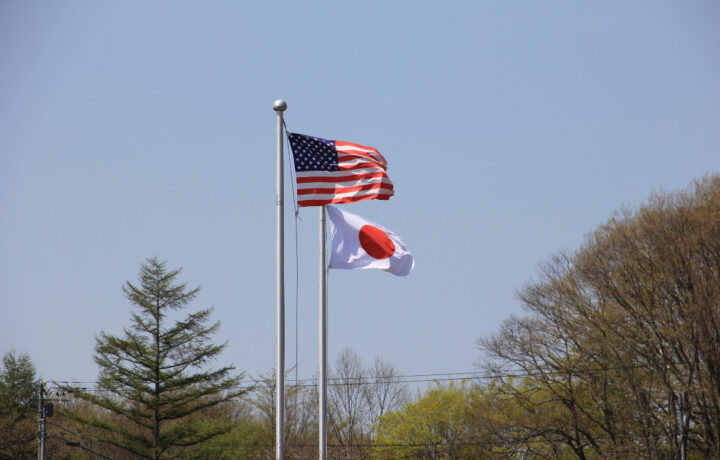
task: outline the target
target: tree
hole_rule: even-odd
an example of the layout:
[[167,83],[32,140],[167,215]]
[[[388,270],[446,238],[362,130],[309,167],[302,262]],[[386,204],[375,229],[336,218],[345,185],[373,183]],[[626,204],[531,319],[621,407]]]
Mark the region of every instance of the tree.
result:
[[181,270],[168,270],[165,263],[151,257],[142,265],[139,276],[139,287],[127,281],[123,289],[127,299],[138,309],[131,314],[131,327],[125,329],[122,338],[102,333],[96,338],[95,361],[100,367],[98,391],[93,392],[70,386],[63,388],[73,395],[97,405],[113,417],[90,417],[69,413],[70,417],[102,430],[100,441],[116,446],[138,457],[156,460],[178,456],[185,449],[227,432],[233,427],[231,421],[221,418],[202,417],[208,409],[241,395],[248,391],[239,387],[241,376],[231,376],[233,366],[208,369],[210,363],[217,358],[225,346],[210,343],[210,337],[219,327],[219,322],[208,324],[212,308],[204,309],[188,314],[184,320],[170,320],[170,313],[187,307],[198,295],[199,287],[188,291],[185,283],[178,283],[176,279]]
[[367,389],[366,380],[367,374],[359,356],[352,349],[344,349],[338,356],[335,362],[334,369],[330,375],[331,384],[328,389],[328,426],[330,432],[341,446],[351,455],[352,447],[365,442],[365,433],[364,429],[367,417],[366,393]]
[[0,459],[21,459],[33,457],[34,445],[31,441],[34,439],[35,429],[35,417],[37,410],[37,390],[39,382],[36,376],[35,368],[28,354],[17,354],[13,349],[3,356],[0,372]]
[[386,361],[376,357],[373,367],[369,368],[364,366],[358,354],[353,349],[344,349],[338,355],[330,374],[328,390],[328,427],[332,442],[338,444],[335,454],[337,458],[368,458],[372,439],[372,429],[378,417],[386,413],[400,408],[407,398],[407,386],[401,382],[399,371]]
[[[646,203],[633,210],[621,210],[587,237],[583,245],[572,254],[561,254],[542,266],[540,279],[525,286],[518,294],[528,315],[508,318],[497,335],[478,342],[491,359],[485,366],[500,376],[515,372],[525,376],[518,385],[505,379],[500,388],[528,415],[517,420],[525,431],[527,451],[539,442],[565,445],[559,449],[580,458],[678,458],[680,439],[687,438],[689,454],[704,458],[720,458],[720,237],[720,175],[701,179],[685,190],[654,194]],[[684,395],[681,409],[679,394]],[[680,408],[686,417],[680,420]]]
[[[311,455],[307,447],[314,448],[317,444],[317,389],[311,386],[293,385],[287,385],[285,389],[284,408],[284,429],[285,455],[287,459],[306,458]],[[253,378],[256,386],[250,403],[254,409],[256,421],[261,428],[262,440],[266,448],[266,458],[274,458],[275,453],[274,448],[275,441],[277,388],[276,372],[274,368],[270,374],[261,374],[258,379]],[[285,379],[289,381],[288,377],[291,371],[287,371]]]
[[207,416],[212,419],[222,418],[233,421],[232,429],[228,432],[218,436],[210,442],[201,444],[188,453],[184,454],[183,458],[187,460],[192,459],[232,460],[240,458],[245,459],[261,459],[266,458],[267,448],[265,438],[265,428],[252,419],[250,404],[243,399],[239,398],[231,402],[216,406]]
[[398,410],[408,400],[408,393],[406,385],[402,383],[399,371],[390,363],[376,356],[373,366],[366,371],[370,374],[369,379],[375,380],[369,384],[365,394],[369,415],[370,423],[374,424],[378,418],[388,412]]
[[412,458],[433,460],[439,458],[491,458],[489,454],[492,450],[493,445],[491,441],[481,436],[473,423],[471,408],[479,405],[472,402],[481,395],[463,383],[459,384],[441,385],[430,389],[416,401],[406,404],[396,411],[387,413],[379,417],[375,429],[376,434],[374,451],[375,457],[383,459]]

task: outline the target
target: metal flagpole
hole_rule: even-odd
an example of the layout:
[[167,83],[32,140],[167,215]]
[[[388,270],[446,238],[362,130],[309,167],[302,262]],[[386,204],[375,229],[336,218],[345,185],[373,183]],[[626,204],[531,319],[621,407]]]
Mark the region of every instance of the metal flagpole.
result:
[[287,103],[279,98],[275,102],[273,107],[277,115],[276,131],[277,135],[276,152],[277,165],[276,170],[276,219],[277,223],[276,236],[276,316],[277,320],[276,327],[276,350],[277,354],[276,367],[276,460],[284,460],[284,396],[285,352],[285,313],[284,282],[284,178],[283,155],[283,112],[287,109]]
[[327,438],[327,352],[327,293],[326,240],[326,217],[325,206],[321,206],[319,214],[319,244],[320,250],[319,261],[319,273],[320,277],[319,290],[319,362],[319,436],[319,460],[326,460]]

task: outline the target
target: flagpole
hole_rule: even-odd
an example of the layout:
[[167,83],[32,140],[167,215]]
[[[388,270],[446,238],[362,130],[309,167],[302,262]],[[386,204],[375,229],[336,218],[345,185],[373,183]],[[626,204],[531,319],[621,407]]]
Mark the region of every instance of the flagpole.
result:
[[319,377],[320,384],[319,389],[319,460],[326,460],[327,438],[327,430],[326,432],[327,420],[327,271],[326,262],[327,258],[326,251],[326,215],[325,206],[321,206],[319,212],[319,245],[320,249],[319,260],[319,273],[320,277],[319,290]]
[[284,284],[284,178],[283,155],[283,113],[287,107],[286,101],[279,99],[274,102],[273,108],[276,112],[276,201],[276,220],[277,224],[276,235],[276,367],[276,460],[284,460],[284,385],[285,363],[285,307]]

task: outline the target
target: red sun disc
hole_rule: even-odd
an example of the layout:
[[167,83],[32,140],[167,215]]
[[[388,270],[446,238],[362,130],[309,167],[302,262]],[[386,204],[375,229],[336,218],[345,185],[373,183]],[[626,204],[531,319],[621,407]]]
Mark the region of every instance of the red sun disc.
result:
[[376,259],[386,259],[392,256],[395,251],[395,246],[393,242],[384,231],[376,227],[368,225],[364,225],[360,230],[359,235],[359,240],[362,247],[370,256]]

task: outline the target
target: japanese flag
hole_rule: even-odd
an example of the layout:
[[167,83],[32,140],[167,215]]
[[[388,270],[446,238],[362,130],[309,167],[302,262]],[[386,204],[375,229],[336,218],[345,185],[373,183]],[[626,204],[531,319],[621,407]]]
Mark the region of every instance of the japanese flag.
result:
[[330,219],[332,238],[332,249],[330,263],[330,268],[343,269],[359,269],[376,268],[384,270],[399,276],[407,276],[414,267],[414,259],[401,239],[391,231],[363,218],[327,204],[326,209]]

